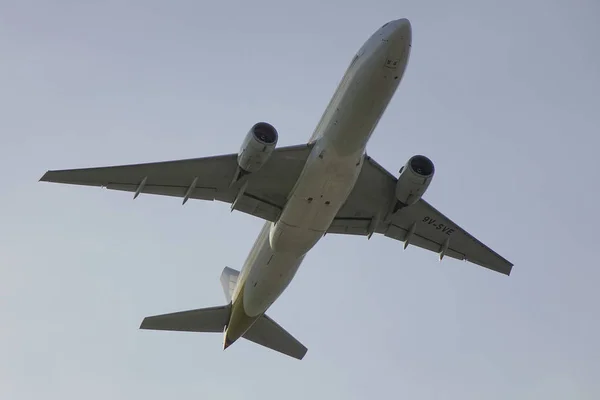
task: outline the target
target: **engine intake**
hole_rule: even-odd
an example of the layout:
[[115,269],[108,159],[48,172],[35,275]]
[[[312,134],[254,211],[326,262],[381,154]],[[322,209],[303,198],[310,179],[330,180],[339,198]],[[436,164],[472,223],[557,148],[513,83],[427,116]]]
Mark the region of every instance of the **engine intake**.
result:
[[278,132],[271,124],[264,122],[259,122],[251,127],[246,136],[239,151],[237,160],[239,168],[246,173],[253,173],[258,171],[268,160],[276,146],[278,139]]
[[407,163],[401,168],[399,177],[397,183],[395,192],[397,200],[404,206],[412,205],[418,201],[423,195],[427,189],[434,175],[435,171],[433,162],[428,158],[422,155],[415,155],[409,159]]
[[254,125],[251,130],[256,138],[260,141],[265,144],[272,144],[276,143],[278,138],[278,134],[275,128],[271,125],[267,123],[262,122]]
[[424,177],[428,177],[433,175],[434,171],[434,166],[432,162],[427,157],[420,155],[416,155],[411,158],[408,163],[412,171]]

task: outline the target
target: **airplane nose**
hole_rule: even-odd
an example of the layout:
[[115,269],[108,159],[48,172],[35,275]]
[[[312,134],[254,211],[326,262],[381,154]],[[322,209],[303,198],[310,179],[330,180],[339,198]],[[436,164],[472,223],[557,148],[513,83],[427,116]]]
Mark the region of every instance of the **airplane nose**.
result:
[[412,31],[411,24],[408,19],[404,18],[388,22],[384,27],[384,36],[382,50],[385,54],[385,60],[384,64],[386,68],[395,71],[394,79],[400,78],[403,74],[407,64],[410,52],[412,37]]
[[410,27],[410,21],[406,18],[403,18],[395,20],[395,23],[406,26]]
[[406,42],[410,45],[412,38],[412,27],[410,21],[407,18],[397,19],[390,24],[393,25],[393,30],[389,33],[392,40],[397,41],[395,40]]

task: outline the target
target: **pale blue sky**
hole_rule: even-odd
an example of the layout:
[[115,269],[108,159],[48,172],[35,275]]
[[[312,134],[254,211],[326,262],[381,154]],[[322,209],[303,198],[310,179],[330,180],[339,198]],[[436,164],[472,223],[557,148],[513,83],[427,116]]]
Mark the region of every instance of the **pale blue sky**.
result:
[[[13,400],[44,399],[150,399],[183,398],[237,399],[378,398],[425,399],[600,399],[600,351],[598,235],[598,144],[600,76],[600,4],[596,1],[302,1],[202,2],[190,1],[0,1],[0,320],[0,398]],[[282,146],[307,141],[355,51],[383,22],[407,16],[413,25],[413,48],[406,75],[368,147],[369,154],[394,174],[412,154],[426,154],[436,163],[436,176],[425,198],[459,224],[516,264],[510,278],[454,259],[439,263],[436,255],[386,238],[326,236],[309,254],[292,284],[268,313],[310,349],[301,362],[242,340],[223,353],[221,336],[140,331],[137,326],[146,315],[224,304],[219,278],[223,266],[240,268],[263,222],[220,203],[188,202],[184,208],[177,199],[143,196],[132,202],[131,194],[36,182],[46,170],[186,158],[236,152],[249,126],[262,119],[276,125]]]

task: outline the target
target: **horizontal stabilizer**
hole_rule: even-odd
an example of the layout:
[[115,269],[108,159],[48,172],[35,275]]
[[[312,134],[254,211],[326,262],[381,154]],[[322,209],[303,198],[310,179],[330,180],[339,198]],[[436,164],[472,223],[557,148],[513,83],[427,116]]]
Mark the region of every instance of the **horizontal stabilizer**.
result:
[[253,342],[292,357],[298,359],[302,359],[307,352],[307,348],[269,317],[263,314],[242,337]]
[[145,317],[139,329],[177,331],[200,332],[223,332],[230,315],[230,305],[206,308],[153,316]]
[[[231,309],[230,305],[206,308],[145,317],[139,329],[154,330],[200,332],[206,332],[223,333],[229,321]],[[242,337],[245,339],[297,359],[303,359],[308,349],[303,345],[268,316],[264,315],[257,319],[251,327]]]

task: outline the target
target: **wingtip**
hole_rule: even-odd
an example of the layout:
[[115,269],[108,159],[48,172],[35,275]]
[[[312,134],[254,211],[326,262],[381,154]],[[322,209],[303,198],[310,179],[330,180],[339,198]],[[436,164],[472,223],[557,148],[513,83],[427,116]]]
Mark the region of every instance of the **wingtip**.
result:
[[38,180],[38,182],[47,181],[48,181],[48,176],[50,172],[51,171],[46,171],[42,177]]
[[298,360],[302,360],[305,356],[308,350],[306,347],[303,352],[303,353],[300,354],[297,358]]
[[147,320],[147,317],[143,319],[139,327],[139,329],[147,329],[147,323],[146,325]]

